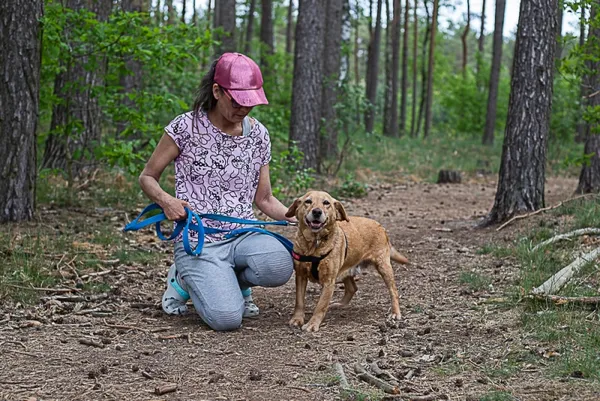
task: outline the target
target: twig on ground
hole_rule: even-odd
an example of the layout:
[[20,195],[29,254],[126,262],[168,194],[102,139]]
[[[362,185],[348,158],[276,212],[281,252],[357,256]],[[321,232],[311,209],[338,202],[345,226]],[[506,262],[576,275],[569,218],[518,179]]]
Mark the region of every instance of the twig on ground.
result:
[[178,385],[174,384],[168,384],[160,387],[156,387],[155,390],[155,394],[158,395],[162,395],[176,391],[178,387]]
[[[112,273],[114,271],[112,270],[104,270],[106,271],[95,272],[89,273],[84,275],[80,277],[82,281],[83,280],[88,279],[88,278],[101,276]],[[107,261],[102,261],[105,262],[109,262]]]
[[585,194],[572,198],[568,199],[559,203],[555,205],[539,209],[533,212],[515,216],[497,228],[496,231],[500,231],[501,230],[510,224],[514,221],[532,216],[540,213],[546,211],[554,209],[559,207],[566,203],[586,197],[593,195],[598,195],[596,194]]
[[36,287],[30,286],[30,287],[11,284],[3,284],[5,285],[14,288],[24,289],[36,291],[54,292],[61,293],[79,292],[82,289],[74,288],[52,288]]
[[7,349],[6,350],[6,351],[19,354],[26,355],[32,357],[38,358],[38,355],[28,352],[16,350],[14,349],[9,349],[11,348]]
[[101,293],[99,294],[82,295],[72,296],[67,296],[61,295],[55,296],[41,297],[42,301],[55,300],[62,302],[91,302],[109,298],[107,293]]
[[575,259],[572,263],[565,267],[555,274],[540,286],[530,291],[534,295],[550,295],[555,293],[561,289],[572,277],[575,274],[584,266],[588,263],[594,260],[600,256],[600,248],[596,248],[596,249]]
[[335,370],[339,377],[340,384],[342,389],[350,388],[349,387],[349,386],[346,376],[344,372],[343,367],[339,362],[335,362],[334,365]]
[[388,372],[381,370],[375,361],[370,366],[372,370],[376,377],[387,380],[388,381],[395,386],[399,385],[398,384],[396,378]]
[[551,238],[542,242],[534,247],[531,251],[533,252],[540,248],[553,243],[557,242],[561,240],[567,239],[578,236],[592,234],[600,234],[600,228],[595,228],[589,227],[585,228],[558,235]]
[[154,378],[150,373],[146,371],[142,371],[141,374],[146,378],[150,380],[153,380]]
[[307,393],[311,393],[311,391],[312,390],[301,387],[297,386],[287,386],[287,388],[292,389],[300,390],[305,392]]
[[600,297],[571,297],[552,295],[543,295],[530,295],[529,298],[534,300],[549,301],[553,302],[558,305],[573,304],[591,305],[592,306],[600,305]]
[[136,330],[144,332],[147,332],[147,330],[139,327],[124,325],[110,324],[104,320],[104,323],[106,327],[124,330]]
[[354,366],[355,373],[357,373],[357,377],[362,380],[380,389],[386,393],[391,394],[399,394],[400,392],[399,388],[388,383],[366,372],[366,371],[358,362]]
[[103,343],[88,339],[79,339],[79,343],[85,345],[92,346],[98,348],[105,348],[105,346]]

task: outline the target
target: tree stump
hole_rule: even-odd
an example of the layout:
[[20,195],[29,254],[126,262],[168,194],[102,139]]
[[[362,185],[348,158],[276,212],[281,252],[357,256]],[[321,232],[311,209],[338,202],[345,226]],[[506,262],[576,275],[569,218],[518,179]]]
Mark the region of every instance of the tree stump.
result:
[[440,170],[438,176],[437,184],[438,182],[438,184],[453,183],[453,184],[460,183],[462,179],[461,174],[459,171],[449,170]]

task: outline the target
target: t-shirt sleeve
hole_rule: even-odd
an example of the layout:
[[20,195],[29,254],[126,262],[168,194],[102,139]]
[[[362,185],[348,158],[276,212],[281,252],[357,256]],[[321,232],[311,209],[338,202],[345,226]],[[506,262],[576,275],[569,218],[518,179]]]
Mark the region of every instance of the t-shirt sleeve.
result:
[[271,142],[269,133],[267,129],[261,123],[261,129],[263,133],[263,138],[261,145],[261,164],[262,166],[266,165],[270,163],[272,157],[271,150]]
[[191,120],[187,114],[183,114],[178,116],[169,123],[165,128],[165,133],[171,137],[181,151],[189,140],[191,132]]

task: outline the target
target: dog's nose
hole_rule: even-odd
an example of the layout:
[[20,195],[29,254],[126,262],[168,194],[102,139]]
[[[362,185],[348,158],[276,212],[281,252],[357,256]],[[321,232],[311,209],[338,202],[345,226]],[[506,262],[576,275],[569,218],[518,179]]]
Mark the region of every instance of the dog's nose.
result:
[[322,214],[323,213],[321,209],[317,208],[316,208],[312,210],[312,214],[314,218],[320,218]]

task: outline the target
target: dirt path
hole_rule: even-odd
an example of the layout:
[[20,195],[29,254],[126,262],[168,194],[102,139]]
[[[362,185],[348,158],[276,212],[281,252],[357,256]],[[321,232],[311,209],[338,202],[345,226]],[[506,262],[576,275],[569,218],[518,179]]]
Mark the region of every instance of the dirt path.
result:
[[[107,299],[81,303],[70,314],[52,317],[51,310],[60,306],[53,300],[29,309],[4,310],[0,318],[0,400],[326,400],[343,399],[331,365],[337,360],[343,364],[351,386],[360,392],[348,399],[365,399],[365,395],[377,396],[372,387],[358,381],[352,370],[354,363],[374,363],[397,378],[402,393],[437,396],[430,399],[474,400],[506,393],[520,400],[599,400],[599,386],[583,381],[548,378],[541,363],[517,363],[535,356],[536,345],[527,333],[519,332],[518,313],[490,300],[504,295],[504,290],[513,283],[517,270],[510,262],[476,252],[486,244],[511,240],[516,233],[512,227],[498,233],[493,230],[473,230],[476,219],[490,209],[496,185],[491,182],[446,186],[415,184],[382,186],[372,190],[367,198],[344,203],[351,214],[369,216],[385,224],[396,247],[412,261],[408,267],[395,266],[404,319],[397,327],[384,324],[389,302],[382,280],[369,270],[358,281],[359,291],[348,309],[330,311],[320,332],[309,335],[287,327],[294,303],[294,280],[277,289],[256,289],[254,293],[262,313],[258,319],[244,321],[243,328],[231,333],[213,333],[195,317],[165,317],[156,303],[163,291],[164,279],[171,256],[166,246],[151,244],[164,252],[164,265],[151,268],[127,266],[106,278],[116,294]],[[459,280],[461,273],[473,270],[494,278],[488,290],[474,293]],[[548,183],[548,205],[570,196],[576,181],[556,178]],[[179,386],[175,393],[154,395],[155,388],[172,382]],[[308,311],[313,309],[319,292],[317,286],[309,286]],[[98,346],[84,345],[80,340],[94,340]],[[491,400],[506,400],[514,398],[487,398]],[[504,368],[508,374],[497,374]]]

